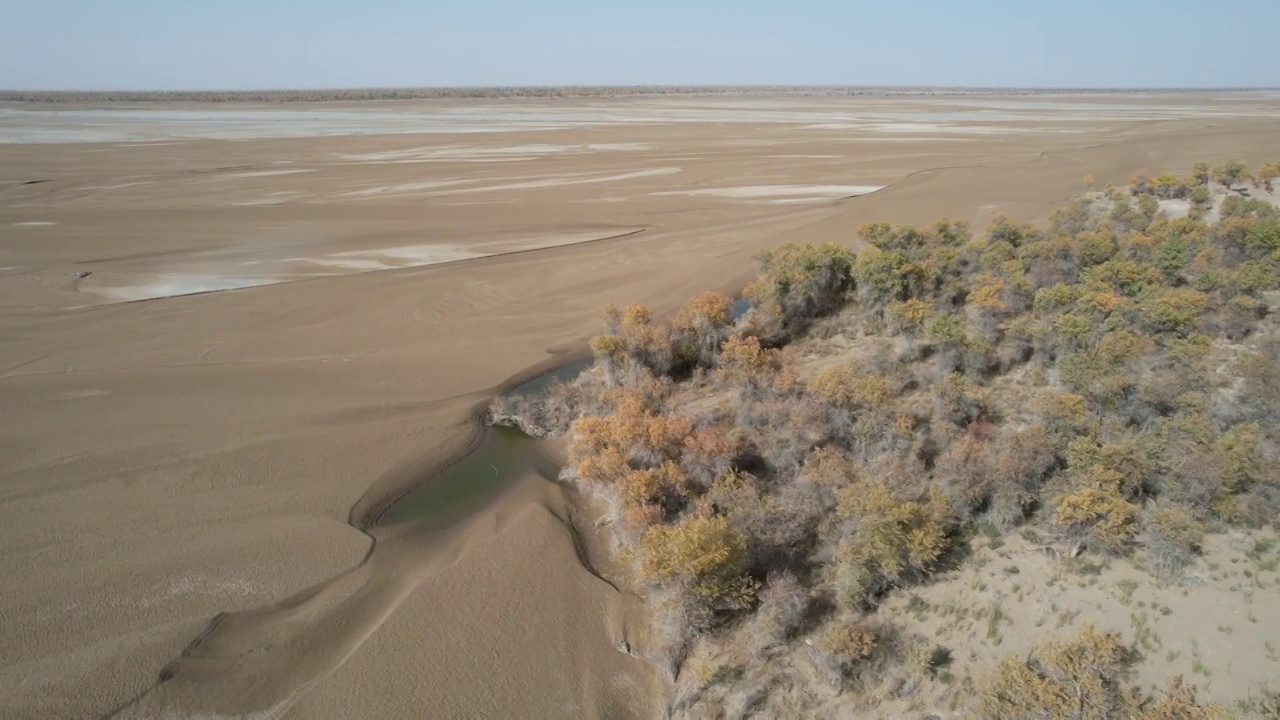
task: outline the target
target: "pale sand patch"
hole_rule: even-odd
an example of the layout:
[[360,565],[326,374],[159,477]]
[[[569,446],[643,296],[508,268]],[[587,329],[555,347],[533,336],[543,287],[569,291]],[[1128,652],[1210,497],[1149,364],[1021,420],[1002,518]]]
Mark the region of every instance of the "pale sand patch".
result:
[[37,227],[54,226],[58,223],[50,221],[25,221],[13,223],[14,226],[21,227]]
[[1164,213],[1168,218],[1173,219],[1184,218],[1188,216],[1191,204],[1189,200],[1183,199],[1165,199],[1158,202],[1159,211]]

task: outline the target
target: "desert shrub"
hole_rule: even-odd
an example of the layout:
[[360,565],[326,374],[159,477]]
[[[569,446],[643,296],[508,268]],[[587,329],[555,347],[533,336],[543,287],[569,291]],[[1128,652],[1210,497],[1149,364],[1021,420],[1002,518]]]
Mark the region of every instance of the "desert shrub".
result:
[[979,418],[985,413],[986,405],[981,389],[968,382],[961,374],[953,373],[934,383],[930,390],[933,407],[933,416],[940,423],[949,423],[959,425],[965,425]]
[[756,256],[761,274],[743,293],[752,300],[754,306],[775,315],[784,332],[791,333],[803,328],[812,319],[832,312],[844,304],[846,293],[852,286],[852,270],[855,258],[852,252],[833,243],[823,245],[803,244],[788,244]]
[[1053,521],[1056,527],[1071,539],[1099,551],[1120,553],[1134,538],[1138,532],[1137,518],[1140,507],[1125,500],[1122,490],[1125,477],[1117,471],[1098,465],[1094,465],[1074,473],[1071,488],[1052,497]]
[[918,298],[913,298],[905,301],[891,303],[887,308],[887,314],[892,327],[897,331],[913,337],[919,336],[932,312],[932,306],[927,302]]
[[1085,432],[1091,427],[1091,415],[1086,399],[1078,394],[1060,391],[1049,388],[1043,388],[1037,393],[1032,408],[1041,417],[1048,429],[1063,438]]
[[1280,341],[1273,339],[1260,346],[1258,350],[1243,352],[1231,369],[1231,375],[1238,379],[1238,390],[1225,397],[1220,413],[1229,421],[1243,422],[1272,421],[1280,412]]
[[761,574],[767,569],[787,565],[800,559],[810,548],[806,540],[806,527],[789,513],[776,496],[768,492],[761,481],[750,473],[731,471],[723,475],[715,481],[703,501],[727,518],[732,528],[745,542],[744,567]]
[[779,490],[779,500],[787,516],[807,531],[816,530],[819,522],[830,515],[838,503],[841,490],[862,477],[861,464],[845,451],[835,446],[820,446],[809,451],[794,479]]
[[1226,187],[1231,188],[1240,183],[1251,179],[1247,166],[1237,160],[1232,160],[1212,169],[1211,174],[1212,179]]
[[[1076,199],[1054,212],[1050,219],[1050,230],[1054,232],[1062,232],[1070,235],[1074,235],[1085,230],[1089,227],[1091,218],[1091,210],[1093,203],[1089,197],[1082,197]],[[1090,181],[1093,176],[1089,176]]]
[[740,453],[740,441],[729,433],[717,426],[705,425],[693,429],[683,440],[680,456],[680,464],[692,482],[704,488],[709,487],[715,479],[730,471],[734,460]]
[[1143,226],[1148,225],[1154,220],[1159,208],[1159,202],[1157,196],[1147,193],[1137,195],[1138,200],[1137,205]]
[[1134,718],[1138,720],[1212,720],[1226,717],[1221,707],[1197,702],[1195,685],[1185,685],[1179,675],[1168,678],[1163,692],[1154,698],[1144,697],[1140,688],[1129,683],[1130,667],[1136,656],[1113,634],[1104,634],[1087,625],[1075,637],[1038,643],[1028,657],[1009,656],[980,682],[978,710],[981,717],[1002,720],[1009,718],[1044,720],[1109,720],[1113,718]]
[[865,623],[834,623],[818,638],[816,646],[835,672],[844,676],[852,674],[860,664],[865,662],[876,653],[880,645],[877,629]]
[[1091,438],[1077,438],[1069,443],[1067,449],[1067,463],[1072,469],[1100,467],[1119,474],[1121,478],[1118,488],[1124,499],[1132,501],[1141,500],[1152,492],[1153,476],[1156,472],[1161,450],[1158,439],[1129,433],[1113,435],[1107,442],[1099,443]]
[[861,605],[873,599],[889,586],[927,573],[947,547],[951,524],[948,504],[940,493],[931,492],[921,500],[904,499],[882,480],[846,487],[824,534],[831,548],[833,584],[841,601],[850,605]]
[[533,437],[556,437],[565,434],[581,411],[582,391],[577,384],[554,381],[543,392],[518,395],[501,395],[492,400],[485,419],[489,424],[515,427]]
[[695,639],[710,630],[715,622],[715,613],[686,587],[669,585],[653,588],[649,596],[651,611],[648,636],[644,645],[645,656],[666,673],[668,679],[675,679]]
[[728,338],[724,343],[717,361],[720,371],[729,382],[741,385],[748,391],[758,391],[774,383],[783,369],[783,357],[777,350],[764,348],[758,337],[736,335]]
[[889,380],[882,376],[862,373],[850,366],[835,366],[824,369],[808,383],[809,392],[845,410],[852,412],[861,412],[881,406],[891,398],[892,390]]
[[761,592],[759,605],[749,625],[745,630],[749,653],[757,657],[765,655],[768,651],[785,642],[803,624],[809,603],[809,592],[791,571],[777,571],[770,573]]
[[872,246],[859,253],[853,266],[853,274],[857,284],[859,300],[868,307],[883,307],[891,302],[906,299],[908,281],[905,271],[910,262],[904,255],[896,251],[888,251]]
[[1076,637],[1060,641],[1049,641],[1038,644],[1029,658],[1009,657],[997,667],[993,674],[981,683],[980,710],[982,717],[997,719],[1014,718],[1101,720],[1127,716],[1133,709],[1133,697],[1126,684],[1126,650],[1117,637],[1086,627]]
[[1042,427],[1031,427],[1022,430],[1001,432],[994,441],[989,466],[991,489],[987,501],[986,518],[999,530],[1008,531],[1023,521],[1036,501],[1042,483],[1059,462],[1060,440]]
[[613,400],[616,409],[606,415],[581,417],[571,426],[570,455],[574,478],[614,501],[615,529],[625,538],[632,538],[659,521],[674,516],[685,506],[692,496],[692,483],[680,462],[686,447],[685,442],[693,433],[693,421],[683,415],[661,412],[654,404],[660,400],[639,390],[619,391]]
[[1181,676],[1174,675],[1166,679],[1165,687],[1160,696],[1152,700],[1150,704],[1143,707],[1137,716],[1138,720],[1224,720],[1229,716],[1222,707],[1212,704],[1200,704],[1197,699],[1197,689],[1195,685],[1184,683]]
[[733,300],[726,295],[716,292],[707,292],[695,297],[675,315],[671,322],[675,355],[681,362],[706,367],[714,365],[720,346],[730,334],[732,326],[731,315]]
[[623,384],[640,379],[642,374],[638,371],[643,368],[659,375],[670,374],[676,360],[673,349],[670,327],[654,322],[652,310],[642,305],[634,304],[622,309],[611,307],[606,310],[606,333],[592,338],[590,347],[598,363],[603,366],[606,377],[611,384]]
[[1142,300],[1142,309],[1145,326],[1152,332],[1186,335],[1194,330],[1208,305],[1208,299],[1205,294],[1190,288],[1171,288],[1151,292]]
[[1175,504],[1164,504],[1157,507],[1148,507],[1142,514],[1142,532],[1141,539],[1145,547],[1149,564],[1158,575],[1168,578],[1179,578],[1188,566],[1193,564],[1203,536],[1203,524],[1185,507]]
[[1160,198],[1168,199],[1185,198],[1191,193],[1191,184],[1171,174],[1164,174],[1150,180],[1148,191]]
[[735,418],[737,427],[752,437],[755,450],[776,473],[785,476],[792,476],[812,449],[848,436],[852,429],[854,420],[850,414],[817,399],[797,394],[787,394],[761,399],[750,399],[739,404]]
[[729,519],[724,516],[687,516],[676,524],[653,526],[641,537],[637,552],[637,573],[642,580],[659,584],[680,584],[689,588],[693,594],[715,610],[743,610],[754,604],[757,586],[753,580],[740,572],[746,549],[746,540],[732,529]]

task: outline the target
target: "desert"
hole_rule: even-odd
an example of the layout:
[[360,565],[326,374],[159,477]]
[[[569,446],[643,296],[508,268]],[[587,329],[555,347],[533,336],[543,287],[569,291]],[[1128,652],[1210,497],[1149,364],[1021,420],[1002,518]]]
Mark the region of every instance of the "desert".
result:
[[[1280,93],[1209,91],[1165,93],[797,94],[454,98],[283,103],[8,100],[0,110],[0,563],[0,717],[658,717],[670,711],[679,685],[639,652],[650,629],[646,597],[615,574],[617,560],[597,533],[604,508],[559,476],[565,445],[495,451],[482,419],[493,398],[551,370],[588,358],[606,306],[642,303],[664,318],[705,290],[736,298],[757,274],[754,256],[788,242],[852,246],[867,222],[925,226],[947,217],[980,231],[997,218],[1043,226],[1094,178],[1097,188],[1237,159],[1253,168],[1280,159]],[[1255,621],[1209,617],[1195,657],[1201,689],[1227,705],[1265,696],[1278,666],[1264,648],[1280,643],[1274,560],[1252,609],[1225,605],[1233,581],[1207,582],[1170,601],[1143,585],[1132,597],[1172,609],[1164,635],[1201,613],[1251,614]],[[920,603],[985,605],[978,583],[1011,588],[1057,565],[1021,535],[1001,546],[977,539],[994,564],[957,570],[960,597],[923,587]],[[1204,547],[1221,563],[1247,563],[1264,535],[1213,534]],[[1016,615],[1008,646],[981,652],[983,662],[1042,640],[1033,614]],[[480,446],[506,457],[492,463],[494,481],[468,490],[485,467],[456,472]],[[1152,685],[1168,670],[1192,676],[1192,650],[1167,647]],[[1004,552],[1031,558],[1017,576],[1001,573]],[[467,492],[430,494],[453,469]],[[1104,582],[1124,580],[1120,561],[1097,572]],[[1058,602],[1093,602],[1088,592],[1071,592]]]

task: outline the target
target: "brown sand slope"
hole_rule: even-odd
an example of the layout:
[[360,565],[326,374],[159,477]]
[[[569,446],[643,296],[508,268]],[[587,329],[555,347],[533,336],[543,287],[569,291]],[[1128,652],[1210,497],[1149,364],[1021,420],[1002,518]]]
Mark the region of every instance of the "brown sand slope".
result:
[[369,108],[388,117],[334,121],[335,137],[278,137],[279,116],[199,124],[152,114],[129,120],[22,114],[0,126],[4,141],[99,139],[100,143],[0,144],[0,562],[0,716],[86,716],[129,705],[125,715],[196,712],[324,717],[432,715],[647,715],[660,688],[647,668],[613,648],[641,623],[635,602],[585,571],[572,549],[560,489],[530,477],[485,513],[444,534],[404,529],[365,534],[347,522],[421,479],[468,444],[473,410],[496,386],[588,338],[605,303],[639,301],[666,308],[705,288],[731,288],[748,275],[753,252],[788,239],[845,240],[866,221],[924,222],[946,215],[981,223],[993,210],[1030,220],[1043,218],[1091,172],[1101,183],[1233,156],[1249,162],[1280,157],[1280,99],[1259,95],[1130,97],[683,99],[399,105]]

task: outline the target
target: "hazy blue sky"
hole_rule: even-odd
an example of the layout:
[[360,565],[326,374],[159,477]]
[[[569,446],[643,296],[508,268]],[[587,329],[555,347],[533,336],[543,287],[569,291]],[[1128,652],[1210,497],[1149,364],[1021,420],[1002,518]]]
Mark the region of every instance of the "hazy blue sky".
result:
[[766,83],[1093,86],[1280,86],[1280,52],[1275,51],[1280,0],[938,0],[652,0],[624,4],[607,0],[157,0],[0,0],[0,88],[115,89],[574,84],[743,84]]

